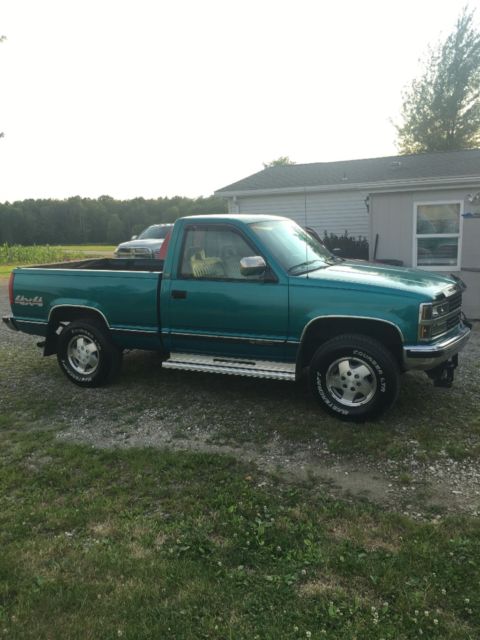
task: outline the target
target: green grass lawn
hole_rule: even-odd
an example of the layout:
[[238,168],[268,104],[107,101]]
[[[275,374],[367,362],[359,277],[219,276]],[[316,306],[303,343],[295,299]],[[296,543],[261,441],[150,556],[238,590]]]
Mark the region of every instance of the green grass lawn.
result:
[[480,521],[450,517],[440,524],[420,524],[362,503],[333,500],[311,486],[289,486],[225,457],[151,450],[107,451],[55,443],[50,431],[33,433],[6,427],[0,435],[0,545],[0,632],[9,638],[83,638],[262,639],[305,638],[440,638],[444,640],[480,637]]

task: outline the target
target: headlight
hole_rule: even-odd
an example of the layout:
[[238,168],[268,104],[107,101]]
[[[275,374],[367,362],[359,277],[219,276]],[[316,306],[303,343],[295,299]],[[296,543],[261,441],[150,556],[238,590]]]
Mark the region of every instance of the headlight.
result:
[[435,318],[440,317],[448,313],[449,311],[449,303],[447,302],[448,303],[437,304],[432,306],[432,318]]
[[432,314],[433,304],[431,303],[423,303],[421,304],[420,305],[420,312],[419,317],[420,323],[431,320],[432,318],[433,312]]
[[420,304],[419,317],[419,325],[418,336],[419,340],[429,340],[446,332],[452,327],[452,318],[460,317],[460,311],[461,299],[459,305],[452,310],[450,300],[444,300],[437,303],[424,303]]

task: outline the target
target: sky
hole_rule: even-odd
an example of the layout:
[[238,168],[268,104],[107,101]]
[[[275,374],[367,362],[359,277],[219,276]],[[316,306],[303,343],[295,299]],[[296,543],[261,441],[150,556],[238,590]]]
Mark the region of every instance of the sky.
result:
[[[5,135],[0,140],[0,202],[36,198],[97,197],[104,194],[117,198],[211,195],[215,190],[263,169],[263,163],[285,155],[298,163],[332,161],[397,154],[393,121],[399,122],[402,89],[420,72],[420,61],[429,47],[452,30],[466,0],[288,0],[0,0],[0,34],[7,38],[0,46],[0,129]],[[469,1],[480,23],[480,0]]]

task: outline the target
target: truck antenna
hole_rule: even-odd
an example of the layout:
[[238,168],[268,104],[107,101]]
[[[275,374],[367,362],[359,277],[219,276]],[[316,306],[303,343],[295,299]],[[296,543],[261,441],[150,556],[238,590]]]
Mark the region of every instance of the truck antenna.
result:
[[[308,234],[307,227],[308,227],[307,214],[307,197],[306,188],[304,188],[304,221],[305,233]],[[307,264],[308,260],[308,243],[306,238],[305,243],[305,261]],[[307,269],[306,277],[309,278],[308,271]]]

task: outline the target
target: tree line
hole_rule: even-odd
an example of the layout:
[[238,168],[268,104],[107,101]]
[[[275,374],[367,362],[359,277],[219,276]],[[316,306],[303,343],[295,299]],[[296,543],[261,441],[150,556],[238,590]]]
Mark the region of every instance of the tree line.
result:
[[178,196],[171,198],[117,200],[109,196],[102,196],[97,199],[83,198],[76,196],[64,200],[46,199],[32,199],[8,203],[0,204],[0,243],[29,245],[42,244],[91,244],[100,243],[115,244],[129,239],[133,234],[138,234],[150,224],[172,222],[181,216],[198,214],[223,213],[227,212],[227,205],[224,200],[214,197],[192,199]]

